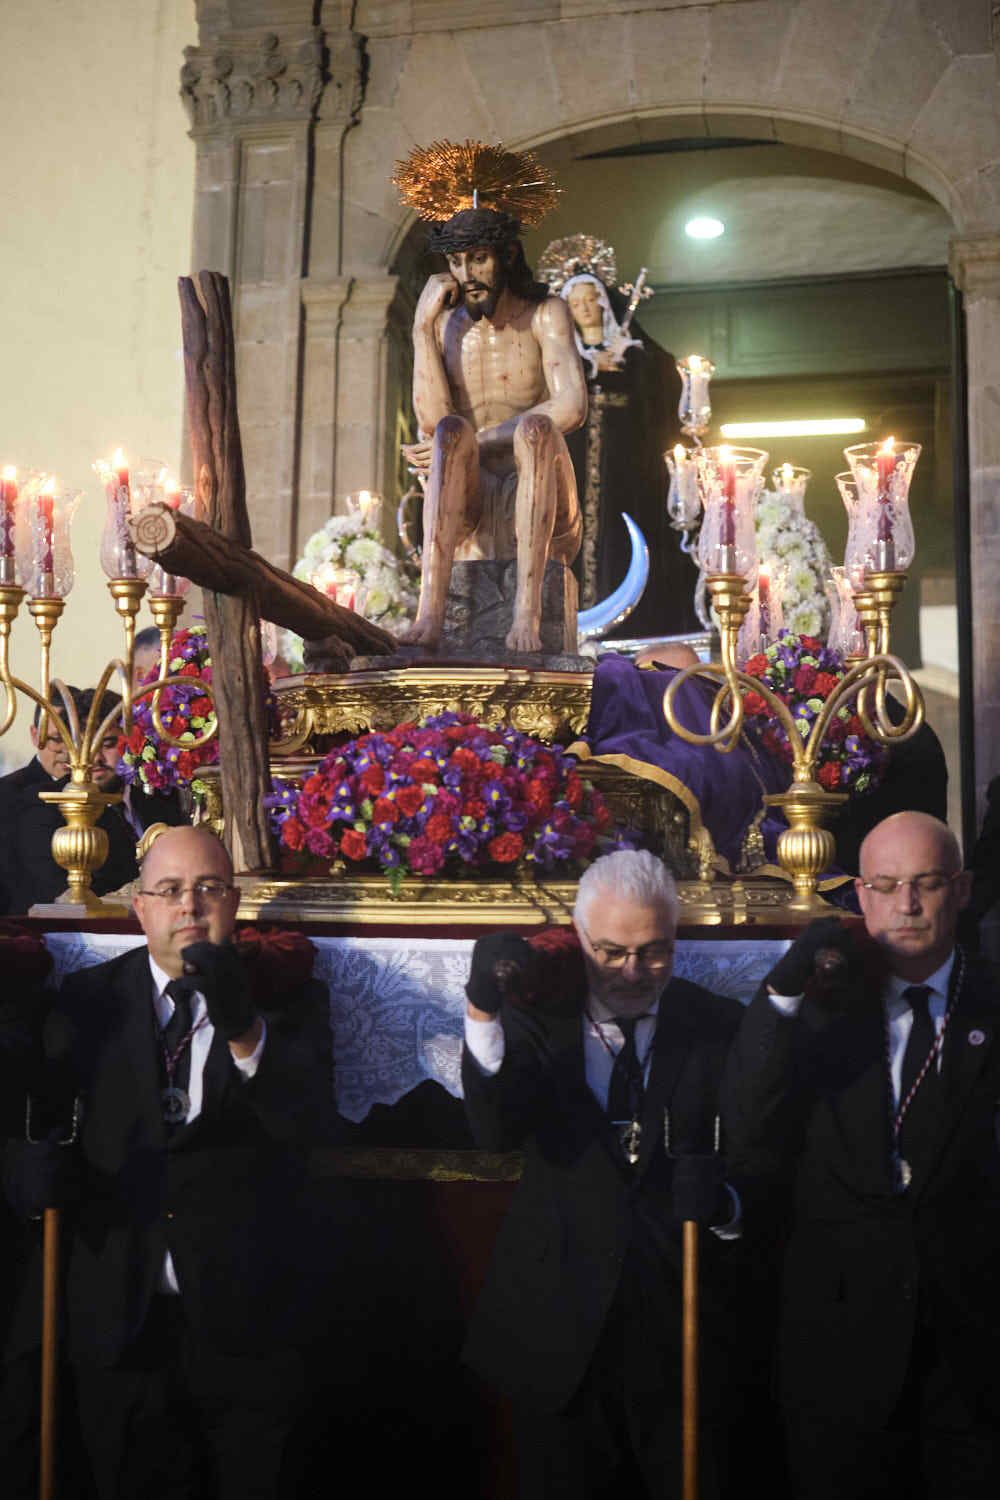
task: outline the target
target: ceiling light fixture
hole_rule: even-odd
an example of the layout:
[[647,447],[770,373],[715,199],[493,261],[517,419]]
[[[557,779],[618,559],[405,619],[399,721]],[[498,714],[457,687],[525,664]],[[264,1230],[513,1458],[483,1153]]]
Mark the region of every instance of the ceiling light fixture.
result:
[[727,439],[822,436],[834,436],[860,433],[867,430],[867,423],[862,417],[840,417],[824,419],[782,420],[724,423],[721,427],[721,435]]
[[688,221],[685,226],[685,232],[691,239],[702,240],[715,239],[722,235],[725,230],[724,223],[717,218],[709,216],[699,216]]

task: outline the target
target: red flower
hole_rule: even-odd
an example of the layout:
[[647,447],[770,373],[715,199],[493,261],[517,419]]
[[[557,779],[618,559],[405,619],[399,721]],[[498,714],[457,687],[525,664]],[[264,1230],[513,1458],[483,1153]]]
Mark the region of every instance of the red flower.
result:
[[825,700],[835,689],[839,680],[833,675],[827,672],[818,672],[813,685],[813,694]]
[[600,802],[595,798],[593,809],[593,817],[594,827],[600,832],[604,831],[612,822],[612,817],[610,811],[601,798]]
[[767,670],[769,665],[766,655],[762,653],[757,653],[747,661],[745,670],[748,674],[759,678],[763,677]]
[[478,821],[486,817],[487,811],[485,803],[478,798],[469,798],[464,804],[462,810],[463,816],[472,817]]
[[127,742],[129,750],[136,755],[141,751],[145,742],[145,735],[143,730],[138,724],[134,724],[128,736]]
[[818,654],[822,649],[823,643],[818,639],[812,636],[802,635],[800,638],[801,647],[804,652],[810,654]]
[[552,807],[552,798],[549,786],[545,781],[539,778],[533,778],[526,783],[524,790],[525,799],[532,807],[543,813],[547,813]]
[[450,790],[442,789],[438,793],[435,799],[435,808],[437,812],[446,813],[450,815],[460,812],[461,804],[459,797]]
[[818,773],[818,780],[823,787],[828,790],[835,790],[840,785],[840,764],[836,762],[827,762],[820,767]]
[[396,800],[402,814],[407,817],[415,816],[420,810],[424,803],[425,795],[422,788],[414,786],[406,786],[399,789],[396,794]]
[[419,836],[412,839],[406,850],[406,857],[411,869],[417,874],[432,875],[436,873],[442,868],[445,858],[443,848],[425,836]]
[[200,763],[200,759],[191,751],[181,751],[176,762],[178,776],[189,782],[194,775]]
[[374,824],[389,824],[393,825],[398,821],[400,814],[399,809],[394,801],[383,797],[375,802],[372,816]]
[[200,670],[197,664],[193,662],[186,662],[180,669],[178,675],[190,677],[200,677]]
[[340,843],[340,851],[348,858],[356,861],[364,859],[368,853],[364,834],[357,829],[348,829],[343,833]]
[[281,841],[286,847],[297,851],[303,848],[305,841],[305,830],[301,822],[293,815],[284,820],[281,827]]
[[202,695],[193,699],[191,705],[191,711],[194,716],[203,717],[207,717],[212,711],[212,701],[206,696]]
[[413,780],[419,782],[436,782],[438,775],[438,768],[434,761],[426,757],[422,757],[413,761],[409,769],[409,773]]
[[424,829],[425,836],[437,845],[447,842],[451,836],[452,830],[451,820],[446,813],[436,812],[428,820]]
[[571,807],[575,810],[579,809],[583,800],[583,786],[579,776],[572,772],[568,776],[565,796]]
[[524,849],[524,842],[519,834],[512,832],[506,832],[492,839],[488,845],[488,851],[491,858],[499,863],[513,863],[519,858]]
[[362,772],[358,778],[360,787],[367,793],[376,793],[382,790],[385,784],[385,773],[380,765],[373,765]]
[[864,727],[859,715],[855,713],[851,715],[847,722],[847,731],[848,735],[860,735],[864,733]]
[[449,763],[463,771],[471,773],[479,770],[481,765],[479,758],[474,752],[463,746],[459,746],[451,754]]
[[766,700],[758,693],[751,691],[744,696],[744,711],[751,716],[759,716],[766,715],[768,711]]
[[793,683],[796,692],[803,695],[811,695],[813,691],[818,675],[816,668],[812,666],[803,664],[798,667],[794,675]]
[[329,833],[324,829],[316,827],[311,827],[306,834],[306,846],[313,855],[324,858],[329,858],[333,852],[333,842]]

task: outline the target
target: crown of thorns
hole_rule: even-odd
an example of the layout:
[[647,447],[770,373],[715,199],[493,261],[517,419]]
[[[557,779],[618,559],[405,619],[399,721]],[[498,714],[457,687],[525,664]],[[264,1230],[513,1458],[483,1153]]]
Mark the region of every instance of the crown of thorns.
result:
[[415,150],[397,164],[393,179],[403,204],[413,209],[425,221],[439,224],[464,211],[487,212],[505,220],[503,239],[515,238],[521,226],[535,226],[555,204],[559,191],[552,176],[533,153],[509,151],[499,144],[494,145],[468,140],[461,144],[441,140]]

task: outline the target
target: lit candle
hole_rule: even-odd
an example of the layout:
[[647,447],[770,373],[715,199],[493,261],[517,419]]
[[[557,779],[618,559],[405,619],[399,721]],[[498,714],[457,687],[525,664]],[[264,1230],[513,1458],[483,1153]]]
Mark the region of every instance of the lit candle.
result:
[[40,490],[37,501],[40,530],[38,553],[41,582],[41,597],[51,597],[54,593],[54,501],[56,485],[55,478],[51,476]]
[[720,526],[720,543],[724,546],[735,546],[735,509],[736,487],[736,465],[727,447],[720,448],[723,505]]
[[364,488],[358,495],[358,505],[363,525],[371,521],[378,506],[378,498]]
[[120,447],[115,450],[112,461],[113,468],[117,471],[117,486],[114,504],[114,522],[116,534],[119,564],[123,577],[135,577],[137,573],[137,562],[135,550],[128,528],[131,505],[128,464],[123,451]]
[[6,465],[0,478],[0,583],[11,584],[15,582],[14,570],[15,548],[15,504],[18,494],[16,479],[16,468],[12,465]]
[[766,564],[762,564],[759,569],[758,578],[759,627],[762,647],[770,643],[771,623],[771,602],[769,570]]
[[892,482],[896,464],[896,456],[894,450],[894,439],[891,435],[876,455],[876,462],[878,478],[877,489],[878,508],[876,538],[876,570],[882,572],[895,571],[895,547],[892,523]]
[[781,480],[783,488],[787,493],[791,488],[793,477],[793,468],[790,463],[786,462],[781,466]]

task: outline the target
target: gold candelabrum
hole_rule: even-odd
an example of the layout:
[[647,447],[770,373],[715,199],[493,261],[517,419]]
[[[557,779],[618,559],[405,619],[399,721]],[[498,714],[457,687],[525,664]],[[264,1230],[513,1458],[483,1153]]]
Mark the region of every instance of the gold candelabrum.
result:
[[[801,734],[786,703],[764,683],[737,668],[737,637],[752,602],[740,573],[710,574],[706,582],[720,630],[721,662],[690,667],[678,673],[664,692],[663,711],[670,730],[689,743],[713,747],[724,754],[735,748],[743,729],[745,693],[760,694],[784,729],[792,751],[792,780],[788,791],[764,796],[765,803],[782,811],[788,824],[777,841],[778,860],[794,886],[788,910],[810,916],[823,907],[817,895],[818,876],[835,861],[835,839],[829,827],[848,794],[826,791],[816,779],[821,746],[835,713],[852,700],[866,734],[883,745],[898,743],[916,733],[924,719],[923,696],[906,666],[889,651],[892,612],[907,580],[905,571],[868,573],[855,601],[865,634],[867,655],[854,663],[823,704],[806,737]],[[682,683],[695,676],[717,683],[708,734],[689,730],[677,717],[674,701]],[[887,684],[894,680],[901,682],[905,698],[902,721],[893,725],[886,706]]]
[[[158,735],[167,743],[190,751],[207,743],[216,734],[215,716],[201,736],[182,740],[174,737],[163,724],[160,708],[162,690],[179,683],[213,698],[211,684],[200,678],[169,674],[170,641],[186,602],[180,595],[150,596],[149,605],[160,634],[160,667],[157,680],[133,692],[135,622],[148,586],[142,577],[110,578],[108,588],[124,627],[125,657],[112,660],[102,671],[86,720],[82,724],[72,695],[61,680],[49,678],[52,635],[66,606],[61,597],[31,597],[26,607],[35,621],[41,642],[40,686],[39,690],[12,674],[10,666],[10,632],[26,591],[12,582],[0,582],[0,679],[6,699],[0,734],[5,735],[16,719],[18,692],[40,707],[39,742],[44,741],[52,725],[62,740],[69,757],[69,778],[63,789],[39,792],[40,800],[58,807],[66,823],[52,835],[52,857],[67,873],[68,886],[53,904],[32,909],[33,914],[74,917],[88,915],[127,916],[128,907],[100,899],[91,888],[92,875],[106,861],[109,846],[107,833],[97,824],[107,806],[123,801],[121,792],[103,792],[92,776],[97,748],[118,722],[126,735],[131,731],[133,704],[150,697],[152,718]],[[109,683],[116,672],[121,680],[121,702],[103,717],[98,717]]]

